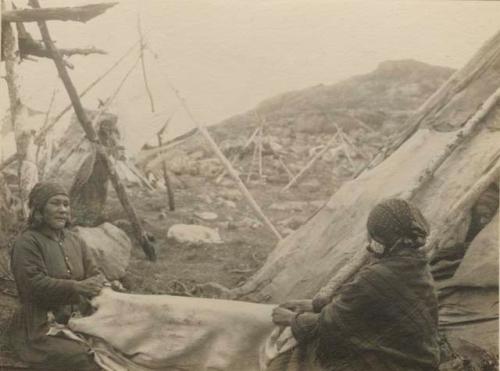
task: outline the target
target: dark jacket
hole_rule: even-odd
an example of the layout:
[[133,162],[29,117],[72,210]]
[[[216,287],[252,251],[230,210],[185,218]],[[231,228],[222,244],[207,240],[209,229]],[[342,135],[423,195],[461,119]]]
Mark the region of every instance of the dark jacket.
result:
[[298,316],[292,323],[292,331],[299,344],[293,354],[289,355],[294,364],[272,369],[320,370],[379,371],[430,371],[438,369],[439,361],[438,328],[438,305],[426,257],[418,250],[405,248],[375,261],[363,268],[349,284],[344,285],[337,296],[318,313],[306,313]]
[[49,325],[48,315],[50,311],[58,323],[66,323],[73,312],[80,312],[84,314],[90,310],[87,300],[80,296],[76,290],[75,282],[95,275],[99,273],[90,251],[83,240],[69,230],[64,230],[61,242],[52,239],[39,231],[30,229],[25,231],[15,242],[11,256],[11,268],[14,275],[21,303],[21,307],[16,314],[10,330],[10,339],[12,345],[22,360],[33,363],[46,363],[68,367],[74,364],[72,358],[77,362],[87,358],[88,349],[83,345],[71,340],[46,335]]

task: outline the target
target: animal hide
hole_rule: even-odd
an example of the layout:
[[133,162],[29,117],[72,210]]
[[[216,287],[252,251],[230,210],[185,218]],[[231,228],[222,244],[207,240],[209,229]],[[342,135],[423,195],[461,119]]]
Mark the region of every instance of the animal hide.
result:
[[[126,358],[128,364],[122,364],[122,369],[153,370],[187,370],[191,371],[222,370],[256,371],[261,369],[260,360],[263,355],[266,342],[274,328],[271,318],[273,305],[199,298],[191,298],[163,295],[138,295],[118,293],[109,289],[105,289],[93,302],[97,310],[92,316],[70,320],[69,326],[73,331],[89,336],[93,339],[99,338],[118,351]],[[96,349],[110,349],[98,341]],[[120,362],[120,357],[114,357],[114,362]],[[114,369],[119,369],[115,364]]]

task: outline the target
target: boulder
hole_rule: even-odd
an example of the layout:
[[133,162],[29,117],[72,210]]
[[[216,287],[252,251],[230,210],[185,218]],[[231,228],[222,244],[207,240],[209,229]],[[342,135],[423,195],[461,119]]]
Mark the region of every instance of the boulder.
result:
[[209,221],[214,220],[218,218],[218,216],[216,213],[210,212],[195,212],[194,215],[200,219]]
[[224,178],[219,184],[220,186],[225,187],[234,187],[235,185],[235,183],[233,179],[229,178]]
[[208,177],[214,177],[218,175],[222,170],[222,165],[218,159],[216,158],[209,158],[207,159],[198,160],[197,163],[198,169],[197,173],[201,176]]
[[172,239],[181,244],[197,245],[215,243],[221,243],[223,242],[217,230],[207,227],[199,225],[175,224],[169,228],[167,234],[167,238]]
[[194,152],[189,154],[189,157],[193,160],[199,160],[205,157],[205,154],[203,150],[198,150]]
[[[290,179],[286,174],[282,173],[280,174],[275,174],[271,175],[266,178],[267,182],[271,184],[287,184],[290,180]],[[282,169],[278,170],[281,171],[281,170]]]
[[280,227],[281,226],[294,230],[298,229],[301,226],[308,220],[308,218],[304,216],[295,215],[283,220],[282,220],[277,223]]
[[219,193],[220,196],[225,199],[233,201],[239,201],[242,197],[241,192],[237,189],[222,189]]
[[259,221],[255,219],[248,217],[244,217],[243,219],[234,223],[233,223],[235,228],[249,228],[256,229],[262,226],[262,223]]
[[285,237],[290,235],[290,234],[294,233],[294,230],[289,228],[282,228],[283,229],[280,229],[281,234]]
[[86,243],[92,252],[99,267],[108,280],[116,280],[123,277],[128,266],[131,254],[132,244],[126,233],[121,229],[110,223],[104,223],[97,227],[90,228],[82,227],[76,227],[75,231]]
[[315,208],[319,208],[324,206],[328,200],[314,200],[309,202],[309,205]]
[[277,211],[301,211],[307,208],[308,204],[307,202],[297,201],[284,201],[286,202],[275,203],[271,204],[269,208],[269,209]]
[[205,203],[210,204],[214,201],[213,200],[211,196],[207,194],[203,194],[199,196],[200,200]]
[[321,183],[319,180],[315,179],[309,179],[305,181],[300,183],[299,186],[301,188],[308,191],[313,192],[317,192],[321,187]]
[[222,205],[231,208],[235,208],[237,207],[235,202],[228,200],[220,198],[219,197],[218,202]]

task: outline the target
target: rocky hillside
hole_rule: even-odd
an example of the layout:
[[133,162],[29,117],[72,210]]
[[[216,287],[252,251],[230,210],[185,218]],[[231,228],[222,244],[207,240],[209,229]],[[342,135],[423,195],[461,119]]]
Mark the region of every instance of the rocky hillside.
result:
[[[336,122],[347,130],[353,130],[360,121],[377,130],[384,129],[392,129],[393,125],[402,125],[410,113],[416,109],[449,78],[454,70],[444,67],[432,66],[424,63],[411,60],[387,61],[380,64],[376,70],[368,74],[354,77],[333,85],[319,85],[303,90],[283,94],[264,101],[255,108],[264,117],[271,126],[275,125],[287,127],[298,132],[313,133],[320,133],[336,131],[331,123]],[[251,112],[240,116],[233,117],[223,122],[220,127],[247,125],[255,120]]]
[[[259,178],[270,183],[285,184],[325,145],[339,128],[344,132],[343,138],[338,138],[309,172],[309,180],[316,180],[327,194],[331,194],[340,183],[354,174],[385,144],[404,130],[407,118],[435,91],[451,76],[454,70],[444,67],[434,66],[412,60],[384,61],[372,72],[365,75],[356,76],[332,85],[320,85],[270,98],[248,112],[230,118],[210,128],[212,134],[225,153],[232,161],[244,179],[248,179],[248,173],[252,173],[255,180],[259,164],[252,162],[254,144],[259,138],[245,148],[246,141],[259,126],[263,127],[263,151],[262,174]],[[170,170],[177,175],[202,176],[215,179],[223,172],[221,166],[200,135],[193,135],[161,157],[166,159]],[[143,150],[138,159],[140,165],[155,172],[160,171],[159,158],[153,149]]]

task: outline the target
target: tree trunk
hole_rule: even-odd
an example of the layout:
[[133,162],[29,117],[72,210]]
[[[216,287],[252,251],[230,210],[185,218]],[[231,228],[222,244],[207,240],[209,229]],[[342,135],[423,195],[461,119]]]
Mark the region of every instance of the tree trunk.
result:
[[[19,93],[16,70],[17,61],[18,59],[16,55],[17,44],[15,35],[11,23],[2,23],[2,51],[5,62],[6,74],[6,80],[8,89],[10,105],[10,114],[12,129],[15,135],[16,149],[16,158],[18,161],[18,176],[19,196],[21,200],[23,213],[23,217],[27,219],[27,195],[32,190],[23,188],[32,186],[31,182],[23,182],[23,171],[24,169],[23,164],[28,149],[26,139],[31,134],[22,132],[18,124],[19,115],[23,107]],[[6,6],[2,0],[2,11]],[[36,171],[36,167],[31,169]]]

